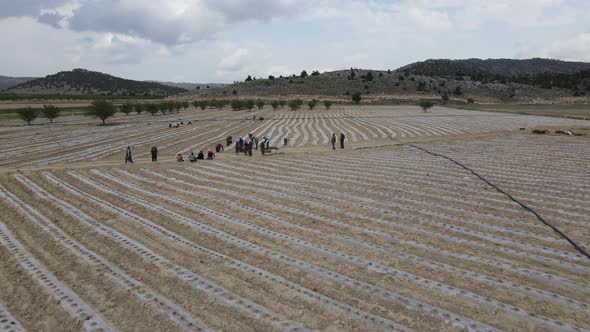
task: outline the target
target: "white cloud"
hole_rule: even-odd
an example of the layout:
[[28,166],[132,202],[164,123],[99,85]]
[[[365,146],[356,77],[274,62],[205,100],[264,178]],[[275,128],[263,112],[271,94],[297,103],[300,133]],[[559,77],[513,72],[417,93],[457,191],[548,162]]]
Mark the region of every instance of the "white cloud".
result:
[[536,57],[553,58],[572,61],[577,61],[590,62],[590,33],[582,33],[572,38],[556,41],[544,46],[525,46],[522,50],[517,53],[517,57],[522,58]]

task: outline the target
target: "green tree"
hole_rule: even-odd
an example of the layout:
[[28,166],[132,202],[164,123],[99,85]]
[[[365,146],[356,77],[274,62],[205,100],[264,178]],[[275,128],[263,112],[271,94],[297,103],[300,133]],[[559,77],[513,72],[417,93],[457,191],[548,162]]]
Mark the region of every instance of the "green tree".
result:
[[247,82],[252,81],[253,80],[251,76],[252,75],[248,75],[246,79],[244,80]]
[[361,92],[354,92],[351,96],[353,103],[358,104],[360,103],[362,99]]
[[146,105],[146,111],[152,115],[153,116],[154,116],[158,113],[159,109],[159,107],[158,105],[153,103],[150,103]]
[[303,103],[303,101],[299,99],[293,99],[295,100],[290,100],[288,103],[289,108],[294,111],[295,110],[299,109]]
[[200,100],[198,104],[201,109],[201,110],[205,110],[209,105],[209,101],[207,100]]
[[286,106],[287,105],[287,101],[285,100],[279,100],[279,106],[282,108]]
[[244,103],[242,100],[236,99],[237,100],[232,100],[230,103],[230,107],[235,111],[240,110],[244,108]]
[[421,107],[425,113],[429,110],[428,109],[432,108],[435,105],[432,102],[424,100],[422,100],[416,104]]
[[308,73],[304,70],[303,70],[300,75],[301,78],[304,78],[308,76]]
[[158,106],[159,111],[164,115],[167,113],[168,107],[167,103],[165,102],[161,103]]
[[183,109],[187,109],[189,107],[189,103],[187,101],[183,101],[182,103],[182,107]]
[[169,113],[172,113],[175,109],[175,102],[171,101],[167,101],[169,102],[166,102],[166,106]]
[[244,105],[250,112],[253,109],[256,103],[253,99],[249,99],[245,101]]
[[365,80],[368,81],[373,81],[374,77],[373,73],[370,70],[365,76]]
[[182,110],[182,103],[180,102],[174,102],[174,108],[178,114],[180,111],[181,108]]
[[462,95],[462,91],[461,86],[456,86],[456,87],[453,92],[454,95],[458,96]]
[[53,105],[43,105],[43,110],[41,110],[42,115],[49,120],[51,124],[52,123],[54,119],[60,116],[60,114],[61,110],[57,107]]
[[102,121],[102,125],[105,125],[106,119],[114,116],[116,112],[116,108],[111,102],[104,100],[94,100],[91,104],[86,114],[88,116],[93,116],[100,119]]
[[449,97],[447,93],[445,93],[447,92],[443,93],[441,97],[443,102],[443,104],[445,104],[449,101]]
[[133,105],[130,103],[125,103],[120,106],[120,111],[126,115],[129,115],[133,110]]
[[31,121],[35,120],[38,116],[39,114],[39,110],[35,109],[30,108],[32,107],[26,107],[28,108],[24,108],[17,110],[17,114],[23,121],[27,122],[27,125],[30,125]]
[[146,105],[139,103],[138,103],[134,105],[135,112],[139,115],[145,110],[146,110]]
[[318,101],[314,99],[313,99],[307,102],[307,104],[309,109],[312,110],[315,108],[318,103]]
[[329,110],[331,107],[333,103],[331,101],[327,100],[326,100],[323,102],[326,109]]
[[274,100],[274,101],[271,102],[271,107],[274,109],[272,110],[276,110],[280,105],[279,101]]
[[256,102],[256,106],[261,110],[265,106],[265,102],[261,99],[258,99]]

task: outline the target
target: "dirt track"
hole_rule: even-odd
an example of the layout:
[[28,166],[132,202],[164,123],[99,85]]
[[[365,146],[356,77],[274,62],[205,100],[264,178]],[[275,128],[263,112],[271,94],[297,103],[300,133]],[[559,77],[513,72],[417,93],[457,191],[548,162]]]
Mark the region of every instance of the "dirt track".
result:
[[[234,118],[213,122],[201,121],[174,130],[145,128],[143,123],[129,123],[107,128],[63,126],[51,133],[47,129],[3,128],[0,187],[0,251],[0,312],[18,330],[149,330],[413,330],[417,331],[474,330],[590,330],[590,261],[525,210],[457,165],[406,145],[366,149],[351,149],[395,142],[395,137],[382,138],[380,133],[399,135],[398,143],[423,140],[417,145],[459,160],[540,213],[588,250],[590,241],[590,143],[588,137],[536,136],[525,133],[478,137],[518,129],[523,123],[550,126],[582,126],[582,122],[525,116],[471,117],[468,111],[413,117],[416,109],[388,108],[335,109],[331,121],[320,112],[266,113],[264,122],[244,121],[244,114],[210,112],[192,116],[207,120],[226,115]],[[290,131],[292,142],[275,155],[246,157],[226,150],[217,160],[192,163],[168,162],[177,152],[213,144],[227,135],[243,135],[249,132],[280,137]],[[339,128],[351,133],[345,149],[333,151],[322,142],[323,133]],[[135,146],[138,164],[120,164],[122,139]],[[141,149],[155,143],[162,147],[162,163],[148,163]],[[47,157],[21,153],[37,149],[50,153]],[[50,136],[63,146],[53,149]],[[94,161],[77,157],[95,155]]]

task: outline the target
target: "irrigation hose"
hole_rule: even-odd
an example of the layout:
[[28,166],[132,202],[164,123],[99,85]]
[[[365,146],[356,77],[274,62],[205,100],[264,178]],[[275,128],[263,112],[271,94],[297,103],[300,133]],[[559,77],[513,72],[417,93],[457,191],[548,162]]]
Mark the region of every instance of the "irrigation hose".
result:
[[519,205],[524,209],[531,213],[539,220],[544,224],[549,227],[555,232],[570,243],[578,252],[590,259],[590,254],[563,232],[559,229],[547,221],[535,211],[523,203],[514,198],[514,197],[497,186],[470,168],[459,162],[447,156],[432,152],[428,150],[421,147],[410,144],[410,146],[414,148],[422,151],[428,154],[446,159],[452,162],[470,172],[478,178],[486,183],[495,189],[502,194],[506,196],[511,200]]

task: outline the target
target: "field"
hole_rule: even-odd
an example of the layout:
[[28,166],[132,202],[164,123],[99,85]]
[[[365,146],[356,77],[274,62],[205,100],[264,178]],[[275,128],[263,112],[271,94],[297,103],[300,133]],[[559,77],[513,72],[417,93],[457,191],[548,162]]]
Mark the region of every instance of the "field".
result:
[[[290,330],[517,331],[581,331],[590,329],[590,260],[525,209],[459,165],[427,152],[448,156],[470,168],[529,207],[588,251],[590,240],[590,142],[588,136],[532,135],[531,128],[570,129],[586,133],[590,123],[580,120],[438,108],[427,114],[409,106],[336,106],[331,110],[271,111],[192,110],[165,116],[117,116],[110,126],[96,126],[92,119],[70,116],[53,125],[15,126],[18,122],[4,122],[0,129],[0,209],[0,331],[41,330],[203,330],[252,331]],[[256,149],[253,157],[235,154],[230,146],[213,161],[175,163],[175,154],[212,148],[230,134],[235,138],[249,134],[268,135],[279,150],[263,157]],[[343,132],[347,137],[344,149],[332,150],[328,137]],[[135,164],[123,164],[123,148],[132,145]],[[156,144],[161,152],[158,164],[149,161],[149,148]],[[251,119],[254,112],[265,120]],[[177,129],[168,125],[183,121]],[[288,135],[287,147],[281,140]]]
[[468,104],[460,106],[458,105],[454,107],[465,109],[497,112],[506,113],[543,116],[558,117],[567,117],[577,119],[590,119],[590,104],[520,104]]

